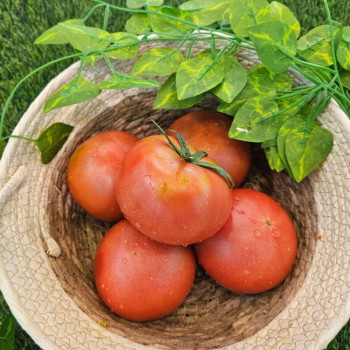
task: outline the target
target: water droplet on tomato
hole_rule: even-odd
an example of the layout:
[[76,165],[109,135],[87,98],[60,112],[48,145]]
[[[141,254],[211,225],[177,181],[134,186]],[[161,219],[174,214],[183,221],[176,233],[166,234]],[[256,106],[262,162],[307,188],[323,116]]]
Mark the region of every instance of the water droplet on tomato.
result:
[[245,269],[244,272],[244,274],[248,275],[250,273],[249,270]]
[[123,258],[122,261],[125,265],[127,263],[127,259],[125,258]]
[[124,309],[124,305],[122,304],[120,304],[119,307],[120,309]]
[[188,229],[188,226],[187,225],[183,223],[182,226],[183,229],[186,230]]
[[272,237],[276,238],[280,237],[281,233],[279,232],[281,231],[276,230],[272,231]]
[[236,210],[237,213],[242,215],[246,213],[245,212],[244,210]]
[[184,244],[181,246],[186,247],[188,246],[188,244]]
[[136,228],[140,229],[141,226],[139,222],[136,222],[135,224]]
[[257,230],[254,232],[254,234],[255,238],[259,239],[263,236],[262,235],[261,231]]
[[238,201],[240,200],[240,197],[235,196],[234,199]]

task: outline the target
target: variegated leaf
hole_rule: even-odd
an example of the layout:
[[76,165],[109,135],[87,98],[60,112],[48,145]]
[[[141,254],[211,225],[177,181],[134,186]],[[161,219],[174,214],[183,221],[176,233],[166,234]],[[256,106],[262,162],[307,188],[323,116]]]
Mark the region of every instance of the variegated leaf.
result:
[[207,6],[197,11],[192,12],[192,16],[195,23],[199,25],[203,25],[206,26],[214,23],[220,20],[224,11],[226,10],[230,3],[230,0],[217,0],[215,3],[210,6]]
[[130,33],[138,35],[144,33],[151,28],[149,23],[147,14],[143,14],[135,13],[127,20],[125,26],[125,30]]
[[184,58],[180,51],[176,50],[172,48],[164,47],[157,47],[149,50],[143,53],[142,55],[135,63],[132,70],[132,75],[153,76],[153,75],[164,76],[169,75],[177,71],[180,65],[184,60]]
[[293,175],[293,177],[298,183],[302,180],[320,165],[326,158],[331,151],[333,146],[333,137],[330,132],[315,122],[311,122],[308,126],[307,121],[301,121],[294,125],[293,129],[290,130],[285,141],[285,152],[288,163]]
[[276,73],[280,73],[284,71],[289,67],[291,60],[286,54],[286,53],[291,56],[295,56],[297,49],[297,39],[293,30],[286,24],[279,21],[275,21],[271,22],[267,22],[248,28],[247,31],[256,49],[258,55],[263,64],[270,70]]
[[76,49],[82,52],[86,52],[93,51],[103,50],[109,46],[111,42],[108,37],[109,37],[110,33],[99,28],[85,26],[73,23],[64,22],[59,24],[68,42]]
[[107,56],[113,59],[123,60],[127,60],[135,57],[138,53],[138,45],[139,41],[136,36],[129,33],[121,32],[111,33],[108,37],[108,39],[112,40],[114,44],[111,44],[111,48],[114,46],[119,47],[117,46],[131,45],[128,47],[122,47],[115,50],[110,51],[106,52]]
[[215,63],[213,58],[209,56],[204,57],[197,57],[188,59],[182,62],[176,74],[176,82],[178,97],[180,100],[199,95],[213,88],[222,82],[224,75],[224,70],[223,59]]
[[273,1],[270,3],[270,7],[272,18],[273,20],[277,20],[282,22],[290,26],[294,32],[297,38],[299,37],[301,28],[298,20],[287,6],[277,1]]
[[271,13],[269,3],[265,0],[231,0],[230,5],[230,24],[233,32],[239,36],[245,37],[249,35],[246,29],[257,24],[266,22],[271,20]]
[[158,91],[154,104],[153,109],[177,109],[190,107],[200,102],[204,99],[205,95],[203,94],[191,97],[185,99],[179,100],[177,96],[176,81],[176,77],[174,73],[167,79]]
[[101,90],[98,86],[90,82],[84,78],[80,76],[79,78],[74,78],[73,80],[66,84],[49,98],[45,103],[44,108],[44,113],[54,109],[59,108],[66,106],[84,102],[97,96],[100,94]]
[[109,79],[99,84],[99,88],[104,89],[125,89],[137,87],[140,88],[152,88],[159,87],[159,83],[156,80],[152,79],[143,79],[120,74],[119,75],[115,75]]
[[284,118],[279,116],[274,116],[279,111],[278,106],[273,97],[267,96],[263,96],[253,97],[243,104],[234,117],[229,133],[229,137],[250,142],[263,142],[275,138],[277,135],[278,130],[284,121]]
[[[69,43],[60,24],[56,24],[58,25],[53,26],[43,33],[35,40],[34,44],[65,44]],[[61,23],[71,23],[80,25],[84,25],[84,20],[82,19],[74,19],[66,21]]]
[[[197,26],[194,23],[191,12],[182,10],[178,8],[166,7],[160,9],[155,13],[148,13],[148,19],[151,27],[154,32],[160,32],[172,34],[180,34],[187,33],[194,29]],[[158,14],[164,14],[167,16],[162,16]]]
[[345,70],[341,70],[340,73],[341,82],[344,87],[350,90],[350,71]]
[[224,78],[222,82],[211,90],[211,93],[217,97],[222,101],[227,103],[231,103],[234,98],[239,94],[246,84],[247,80],[247,71],[233,56],[227,55],[224,59]]
[[[314,63],[323,66],[329,66],[333,64],[333,60],[331,48],[331,44],[330,25],[322,25],[317,27],[316,27],[303,36],[299,38],[297,47],[300,54],[304,56],[309,60]],[[337,27],[333,27],[334,36],[336,45],[339,41],[339,31]]]
[[277,147],[278,146],[271,146],[269,147],[265,147],[264,150],[267,160],[271,169],[276,171],[279,172],[286,168],[278,152]]
[[69,136],[73,129],[73,126],[63,123],[59,122],[51,125],[43,132],[40,135],[35,141],[36,146],[37,146],[41,153],[41,159],[44,164],[48,164],[52,160],[62,147]]
[[337,58],[340,64],[344,69],[349,70],[350,70],[350,26],[347,26],[342,28],[342,38],[340,44],[338,45],[337,52]]
[[259,66],[254,66],[248,70],[247,79],[246,84],[242,90],[231,103],[226,103],[224,102],[219,105],[218,111],[229,115],[234,116],[237,111],[249,98],[260,95],[267,95],[272,96],[276,95],[276,91],[277,89],[274,82],[271,78],[271,74],[264,66],[258,65]]
[[164,1],[162,0],[127,0],[126,2],[126,6],[129,8],[136,9],[140,8],[146,5],[151,6],[160,6],[162,5]]

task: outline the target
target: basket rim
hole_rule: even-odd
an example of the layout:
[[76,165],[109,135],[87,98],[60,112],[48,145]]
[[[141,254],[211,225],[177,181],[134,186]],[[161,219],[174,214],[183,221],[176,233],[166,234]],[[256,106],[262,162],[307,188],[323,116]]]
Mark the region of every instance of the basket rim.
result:
[[[42,337],[42,331],[38,325],[34,323],[32,319],[25,311],[21,302],[12,286],[1,257],[0,258],[0,284],[3,295],[13,314],[21,326],[34,340],[38,345],[44,349],[59,349],[58,345],[47,337]],[[3,156],[0,162],[0,183],[7,183],[1,190],[1,199],[5,199],[0,206],[0,210],[6,203],[6,201],[21,183],[26,175],[25,169],[19,167],[15,174],[8,174],[8,168],[20,140],[12,138],[8,143],[4,151]],[[81,64],[77,62],[64,70],[47,85],[29,107],[15,128],[13,133],[17,133],[23,129],[23,125],[34,115],[38,114],[43,102],[50,94],[70,78],[74,76]],[[319,340],[319,348],[327,346],[328,342],[334,337],[350,318],[350,300],[349,275],[348,278],[348,293],[344,311],[337,319],[333,320],[332,327],[329,328],[328,334]],[[328,108],[335,113],[337,121],[348,131],[350,131],[350,120],[340,108],[336,102],[332,100]],[[142,348],[150,348],[142,346]],[[236,344],[242,343],[245,341]]]

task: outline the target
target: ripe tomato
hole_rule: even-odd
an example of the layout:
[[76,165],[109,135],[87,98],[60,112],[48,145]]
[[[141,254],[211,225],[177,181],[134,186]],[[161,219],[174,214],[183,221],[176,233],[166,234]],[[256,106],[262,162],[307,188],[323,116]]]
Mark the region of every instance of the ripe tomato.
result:
[[69,161],[67,173],[67,181],[70,192],[72,196],[78,204],[90,214],[98,219],[106,221],[115,221],[121,218],[122,216],[115,194],[115,180],[117,176],[118,170],[124,159],[126,154],[134,144],[138,141],[137,137],[128,133],[120,131],[106,131],[92,137],[81,144],[74,152]]
[[288,215],[277,202],[265,194],[251,189],[242,189],[232,190],[233,204],[231,214],[228,220],[219,232],[205,241],[195,245],[195,251],[199,262],[208,273],[212,277],[223,286],[236,292],[249,293],[258,293],[263,292],[276,286],[286,277],[292,266],[296,256],[297,248],[297,238],[293,223]]
[[[116,188],[117,198],[124,216],[138,229],[149,237],[157,241],[170,244],[191,244],[206,239],[219,230],[229,216],[232,203],[231,190],[222,178],[214,171],[184,161],[174,150],[163,135],[153,135],[139,141],[127,155],[121,168]],[[204,156],[203,161],[212,162]],[[180,147],[176,139],[172,138],[174,142]]]
[[[229,173],[233,180],[236,188],[240,185],[246,177],[250,167],[251,159],[251,155],[250,144],[246,142],[233,139],[228,137],[229,130],[232,122],[230,118],[223,114],[214,111],[204,110],[192,112],[181,117],[174,122],[169,128],[177,131],[181,133],[186,141],[199,149],[205,151],[212,160]],[[167,132],[171,135],[170,131]]]
[[99,295],[105,304],[109,307],[111,311],[129,320],[136,321],[146,321],[160,318],[172,312],[181,305],[188,294],[194,281],[196,264],[193,252],[190,247],[174,246],[156,242],[135,229],[125,218],[113,226],[102,239],[96,253],[94,268],[95,280]]

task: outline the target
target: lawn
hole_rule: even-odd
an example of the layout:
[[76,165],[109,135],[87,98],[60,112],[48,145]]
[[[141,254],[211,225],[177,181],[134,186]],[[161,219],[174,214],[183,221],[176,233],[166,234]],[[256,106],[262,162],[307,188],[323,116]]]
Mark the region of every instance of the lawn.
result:
[[[32,70],[48,61],[73,52],[65,45],[52,47],[48,46],[42,47],[33,45],[35,38],[44,31],[58,22],[71,18],[83,17],[91,6],[92,2],[88,0],[62,0],[58,1],[40,0],[0,0],[0,109],[1,111],[11,90],[19,80]],[[71,63],[66,61],[36,75],[24,84],[16,95],[9,109],[7,118],[4,126],[6,134],[10,133],[29,105],[40,92],[48,82]],[[303,33],[315,26],[326,23],[326,17],[322,0],[279,0],[295,12],[303,28]],[[333,19],[346,25],[350,25],[350,0],[328,0]],[[350,350],[350,320],[329,345],[327,350]],[[27,334],[17,324],[15,339],[15,349],[39,349]],[[10,311],[0,293],[0,323]],[[121,30],[128,15],[125,14],[115,18],[113,31]],[[94,16],[91,20],[90,25],[102,25],[98,21],[98,16]],[[113,2],[119,4],[124,1],[116,0]],[[172,4],[183,2],[173,0]]]

